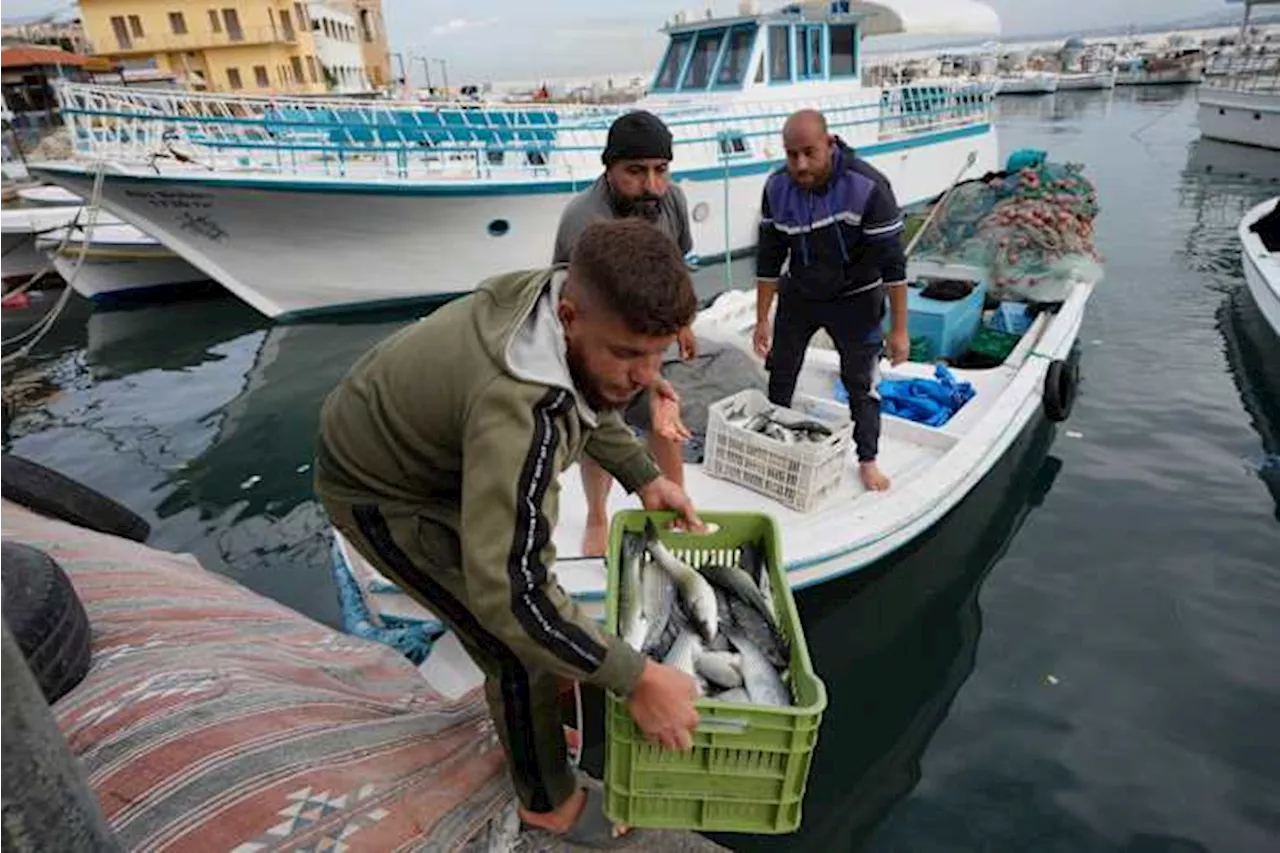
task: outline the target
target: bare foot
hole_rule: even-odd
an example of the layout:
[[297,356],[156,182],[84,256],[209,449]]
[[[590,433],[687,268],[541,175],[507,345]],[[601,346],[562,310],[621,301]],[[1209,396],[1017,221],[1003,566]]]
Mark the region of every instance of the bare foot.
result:
[[861,480],[865,488],[870,491],[886,491],[890,486],[891,480],[879,470],[876,461],[868,461],[859,463],[859,472]]
[[608,543],[608,522],[593,523],[589,522],[587,526],[583,541],[583,555],[589,557],[601,557],[605,555]]
[[556,810],[549,812],[532,812],[521,806],[517,809],[522,823],[556,834],[564,834],[570,830],[579,817],[586,802],[586,791],[580,788]]
[[[579,788],[568,800],[557,809],[551,812],[541,813],[531,812],[522,806],[518,807],[518,816],[524,824],[557,835],[563,835],[569,832],[578,820],[587,801],[586,790]],[[617,838],[627,833],[631,827],[619,824],[613,827],[613,837]]]
[[567,725],[563,727],[565,740],[567,749],[572,752],[578,752],[581,748],[581,735],[577,729]]

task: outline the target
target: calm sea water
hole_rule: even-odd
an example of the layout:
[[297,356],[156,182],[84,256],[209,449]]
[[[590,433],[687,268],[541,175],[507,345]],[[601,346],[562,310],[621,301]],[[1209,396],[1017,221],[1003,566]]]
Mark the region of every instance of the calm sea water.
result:
[[[1082,394],[1067,425],[1030,429],[1011,454],[926,540],[870,571],[798,596],[815,661],[831,692],[798,837],[716,837],[738,850],[913,851],[1263,851],[1280,849],[1280,348],[1244,291],[1234,227],[1247,207],[1280,191],[1280,155],[1199,141],[1192,90],[1152,88],[999,101],[1001,148],[1046,148],[1054,159],[1084,162],[1100,193],[1099,241],[1109,275],[1090,305],[1081,340]],[[127,311],[93,312],[74,304],[25,376],[28,402],[6,428],[4,448],[45,463],[117,498],[152,521],[154,546],[197,554],[207,565],[331,625],[338,622],[323,517],[310,495],[310,461],[320,402],[353,360],[408,319],[402,315],[335,324],[271,326],[233,299],[217,299]],[[724,285],[724,268],[700,273],[704,294]],[[737,285],[750,285],[750,266],[733,265]],[[20,312],[5,312],[6,335],[24,321]]]

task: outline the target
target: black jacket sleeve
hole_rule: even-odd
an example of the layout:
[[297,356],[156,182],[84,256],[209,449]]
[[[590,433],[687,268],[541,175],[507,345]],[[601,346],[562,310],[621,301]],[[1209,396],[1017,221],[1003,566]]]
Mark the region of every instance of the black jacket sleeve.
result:
[[756,261],[756,279],[767,281],[777,280],[781,274],[782,267],[788,255],[789,244],[785,235],[776,228],[772,218],[768,195],[767,183],[762,195],[761,210]]
[[904,225],[901,213],[891,188],[887,181],[879,180],[872,194],[863,217],[862,227],[867,243],[878,248],[880,272],[885,283],[904,282],[906,275],[906,261],[902,239]]

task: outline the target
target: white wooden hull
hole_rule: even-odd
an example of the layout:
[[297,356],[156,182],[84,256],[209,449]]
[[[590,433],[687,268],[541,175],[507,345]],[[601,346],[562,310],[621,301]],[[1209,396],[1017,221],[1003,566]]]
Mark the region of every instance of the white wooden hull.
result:
[[[98,257],[87,257],[71,284],[80,295],[94,301],[103,301],[150,289],[207,281],[208,277],[181,258],[174,257],[149,259]],[[53,257],[54,266],[59,275],[70,281],[76,262],[75,254],[64,254]]]
[[1254,300],[1268,324],[1276,334],[1280,336],[1280,253],[1267,251],[1258,235],[1248,231],[1249,227],[1268,211],[1280,204],[1280,197],[1275,197],[1252,208],[1241,221],[1238,234],[1242,247],[1243,266],[1248,287]]
[[84,233],[78,232],[62,246],[65,232],[53,232],[37,241],[37,245],[52,262],[59,275],[84,297],[98,302],[145,290],[208,280],[206,275],[150,237],[132,226],[124,224],[108,224],[93,228],[89,248],[77,273],[76,268],[84,243]]
[[43,254],[35,248],[35,237],[31,233],[5,232],[0,239],[0,250],[3,254],[3,258],[0,262],[0,273],[5,278],[24,278],[32,276],[44,267],[47,261]]
[[[296,181],[228,175],[190,179],[134,172],[110,166],[102,190],[102,206],[147,233],[265,315],[276,318],[404,300],[453,295],[468,291],[488,275],[548,264],[559,216],[575,190],[587,186],[597,175],[586,175],[580,185],[561,192],[541,192],[535,183],[522,192],[441,193],[438,187],[358,185],[341,179],[312,181],[301,187]],[[888,175],[903,205],[937,196],[952,182],[971,151],[978,155],[967,175],[977,176],[997,167],[996,132],[988,125],[978,125],[889,146],[880,154],[868,145],[868,159]],[[725,180],[699,171],[692,180],[674,176],[688,197],[696,255],[714,256],[751,249],[756,242],[760,196],[768,170],[763,167]],[[47,164],[37,169],[44,178],[87,197],[94,177],[88,167]]]
[[1009,95],[1026,94],[1030,95],[1051,94],[1059,88],[1059,79],[1054,73],[1028,73],[1020,76],[1000,77],[996,91],[996,95]]
[[1116,83],[1116,70],[1102,72],[1068,73],[1058,74],[1057,91],[1078,90],[1102,90],[1113,89]]
[[[1055,315],[1042,314],[1002,366],[986,370],[954,370],[957,378],[972,381],[979,394],[942,428],[931,428],[886,415],[881,440],[881,465],[895,482],[886,493],[866,493],[857,483],[855,464],[851,458],[845,491],[811,513],[796,513],[761,495],[706,475],[699,464],[686,466],[686,486],[697,505],[722,511],[767,511],[776,518],[782,533],[788,575],[795,590],[819,584],[871,565],[923,535],[963,499],[1007,451],[1023,431],[1041,415],[1045,376],[1052,360],[1067,358],[1077,338],[1092,285],[1079,283]],[[560,521],[554,537],[558,555],[556,574],[560,583],[594,615],[600,616],[605,590],[604,561],[580,556],[586,506],[576,466],[561,474]],[[744,333],[753,322],[754,294],[730,291],[699,317],[698,334],[746,343]],[[836,353],[814,347],[809,352],[799,391],[818,395],[838,373]],[[374,596],[374,605],[404,614],[417,606],[389,585]],[[339,545],[358,577],[371,578],[371,570],[339,536]],[[638,504],[615,487],[610,496],[609,514]],[[906,364],[892,373],[902,376],[930,376],[931,365]]]
[[1203,84],[1198,91],[1198,119],[1201,135],[1212,139],[1276,150],[1280,150],[1280,89],[1268,91],[1237,91]]
[[1183,85],[1200,83],[1203,79],[1203,73],[1198,67],[1187,67],[1171,68],[1154,71],[1146,70],[1122,70],[1117,74],[1116,85]]

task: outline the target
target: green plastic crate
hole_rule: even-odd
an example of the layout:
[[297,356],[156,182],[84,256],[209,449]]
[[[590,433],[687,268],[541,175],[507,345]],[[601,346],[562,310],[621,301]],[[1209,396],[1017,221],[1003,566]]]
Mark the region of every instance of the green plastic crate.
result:
[[977,331],[968,348],[968,352],[979,354],[999,362],[1003,362],[1017,345],[1021,337],[1020,335],[997,330],[982,324]]
[[791,646],[790,685],[796,704],[786,708],[701,700],[697,704],[700,720],[691,752],[672,751],[647,741],[631,719],[624,699],[606,693],[606,746],[605,767],[606,813],[611,820],[637,827],[778,834],[796,831],[800,824],[802,803],[822,715],[827,703],[825,686],[814,672],[791,589],[784,573],[775,521],[765,514],[701,512],[702,519],[719,527],[707,536],[668,530],[674,514],[625,511],[614,516],[610,530],[606,627],[616,634],[622,532],[643,532],[647,518],[658,524],[660,539],[676,554],[695,567],[708,562],[736,564],[742,544],[762,544],[769,588],[779,627]]

